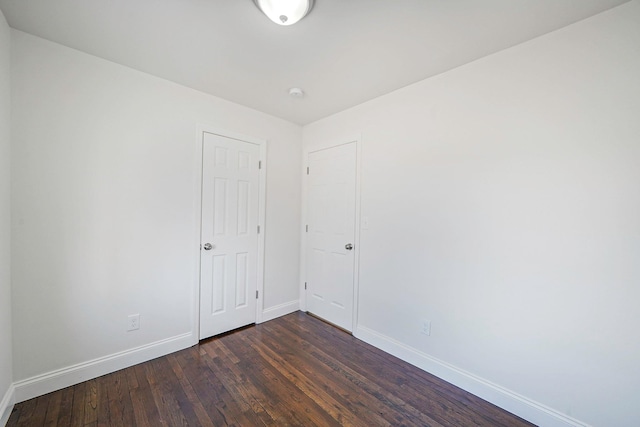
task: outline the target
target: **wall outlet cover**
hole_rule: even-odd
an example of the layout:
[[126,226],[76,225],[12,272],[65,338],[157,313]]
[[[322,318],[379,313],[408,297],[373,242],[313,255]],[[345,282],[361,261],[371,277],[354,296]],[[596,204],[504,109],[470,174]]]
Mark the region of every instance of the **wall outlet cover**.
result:
[[431,321],[429,320],[423,320],[422,330],[422,334],[429,336],[431,335]]
[[140,315],[138,314],[132,314],[134,315],[129,315],[127,319],[127,331],[129,331],[138,330],[140,326]]

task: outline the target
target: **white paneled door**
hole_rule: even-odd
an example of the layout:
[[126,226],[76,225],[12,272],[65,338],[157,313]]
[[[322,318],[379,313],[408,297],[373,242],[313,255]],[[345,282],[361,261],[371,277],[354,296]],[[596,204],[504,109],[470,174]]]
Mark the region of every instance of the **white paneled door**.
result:
[[256,144],[205,132],[203,136],[202,211],[201,238],[200,317],[200,339],[215,335],[256,322],[259,190],[259,167],[260,147]]
[[352,331],[353,327],[355,260],[356,177],[356,142],[308,153],[308,204],[307,209],[308,227],[306,245],[306,280],[307,284],[306,301],[308,311],[348,331]]

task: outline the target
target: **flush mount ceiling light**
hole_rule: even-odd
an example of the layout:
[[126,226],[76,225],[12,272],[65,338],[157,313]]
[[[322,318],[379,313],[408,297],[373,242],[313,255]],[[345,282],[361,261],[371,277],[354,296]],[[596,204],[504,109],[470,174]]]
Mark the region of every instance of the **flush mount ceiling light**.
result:
[[311,10],[314,4],[314,0],[254,0],[254,2],[263,13],[272,21],[280,25],[286,26],[294,24],[306,16]]

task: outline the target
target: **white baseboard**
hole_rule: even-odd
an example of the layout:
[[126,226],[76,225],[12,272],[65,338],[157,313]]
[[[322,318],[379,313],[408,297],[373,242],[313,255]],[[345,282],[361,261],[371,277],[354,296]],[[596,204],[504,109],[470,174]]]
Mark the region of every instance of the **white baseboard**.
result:
[[354,334],[357,338],[407,362],[489,402],[526,420],[540,426],[549,427],[590,427],[584,423],[518,394],[428,355],[375,331],[359,325]]
[[11,384],[0,402],[0,426],[5,426],[10,416],[14,406],[15,402],[15,389],[14,384]]
[[[359,325],[354,334],[357,338],[432,374],[536,425],[548,427],[588,427],[590,426],[548,407],[428,355],[375,331]],[[17,382],[11,385],[0,402],[0,426],[4,426],[8,420],[14,404],[119,370],[196,345],[199,340],[191,333],[184,334],[54,371]],[[269,308],[263,311],[263,322],[274,319],[299,310],[299,301],[294,301]]]
[[260,323],[266,322],[277,318],[294,312],[299,310],[300,305],[298,300],[285,303],[263,310],[261,322]]
[[15,389],[15,402],[17,403],[77,384],[107,374],[193,346],[199,342],[192,332],[184,334],[162,340],[135,348],[71,366],[16,382],[12,385]]

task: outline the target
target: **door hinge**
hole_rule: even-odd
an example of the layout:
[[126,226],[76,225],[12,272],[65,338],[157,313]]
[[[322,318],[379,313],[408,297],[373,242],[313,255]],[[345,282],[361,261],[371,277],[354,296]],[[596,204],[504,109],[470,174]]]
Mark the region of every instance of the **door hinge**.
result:
[[260,170],[262,166],[262,161],[259,161],[258,165],[259,167]]
[[256,299],[258,299],[259,293],[258,289],[257,291],[256,289]]
[[307,282],[305,282],[304,287],[305,290],[307,290]]
[[310,172],[310,168],[308,166],[306,169],[307,174],[308,176]]
[[260,225],[258,225],[257,228],[257,233],[260,234]]
[[309,225],[306,225],[306,232],[310,231],[309,230]]

